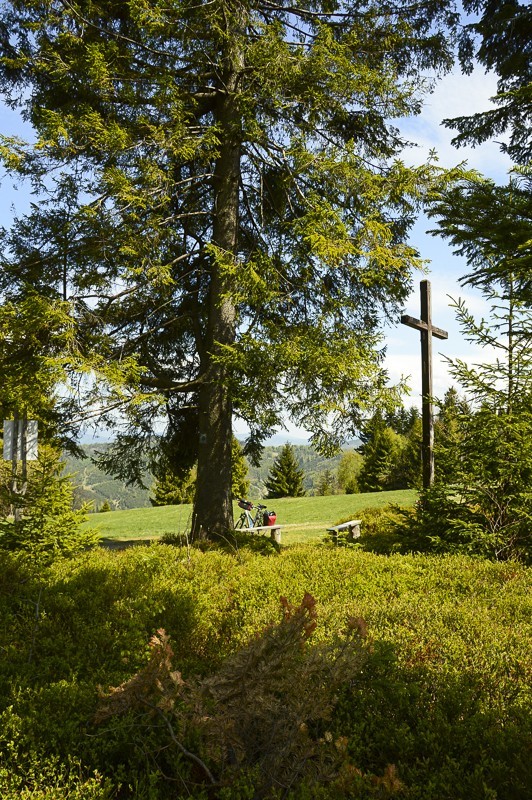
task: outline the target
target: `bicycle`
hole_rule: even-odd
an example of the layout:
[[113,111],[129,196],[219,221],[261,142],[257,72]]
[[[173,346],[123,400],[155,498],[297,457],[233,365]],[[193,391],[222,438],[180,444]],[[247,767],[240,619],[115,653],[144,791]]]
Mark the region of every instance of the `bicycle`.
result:
[[[238,499],[238,505],[241,510],[242,508],[242,513],[235,524],[235,529],[262,527],[264,520],[264,512],[267,506],[259,504],[253,505],[253,502],[242,499]],[[255,516],[251,513],[255,508]]]

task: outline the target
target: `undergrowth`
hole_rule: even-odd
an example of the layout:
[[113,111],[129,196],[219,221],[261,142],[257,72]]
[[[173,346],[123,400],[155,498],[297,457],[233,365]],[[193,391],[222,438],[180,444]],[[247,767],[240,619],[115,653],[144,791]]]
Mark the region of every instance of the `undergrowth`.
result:
[[[344,548],[297,547],[281,553],[252,554],[243,544],[236,554],[156,545],[119,552],[95,551],[40,571],[15,553],[0,553],[0,784],[1,798],[30,797],[34,800],[177,800],[181,798],[232,800],[267,796],[297,800],[330,800],[343,796],[367,798],[393,793],[406,800],[528,800],[532,777],[529,754],[532,671],[529,647],[532,614],[529,569],[513,562],[499,564],[463,556],[382,556]],[[130,681],[149,674],[154,657],[159,666],[143,703],[135,705],[128,696]],[[361,637],[355,627],[346,634],[348,617],[364,620],[368,635]],[[125,708],[104,708],[125,692]],[[214,781],[188,754],[194,754],[208,769]],[[279,597],[287,597],[279,622]],[[104,701],[110,686],[120,687]]]

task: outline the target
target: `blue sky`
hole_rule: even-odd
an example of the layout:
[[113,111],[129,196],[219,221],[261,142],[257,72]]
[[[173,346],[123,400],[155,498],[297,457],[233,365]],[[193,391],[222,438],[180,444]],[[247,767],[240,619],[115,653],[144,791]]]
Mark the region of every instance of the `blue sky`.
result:
[[[490,99],[496,92],[496,76],[477,69],[471,76],[464,76],[457,70],[441,80],[433,94],[429,96],[421,116],[408,121],[402,129],[417,145],[415,161],[425,159],[432,148],[437,151],[441,167],[451,167],[465,160],[470,167],[500,183],[506,183],[511,163],[507,156],[501,154],[498,143],[490,142],[475,148],[468,147],[457,149],[450,143],[454,133],[441,125],[441,120],[483,111],[490,107]],[[432,288],[432,316],[434,324],[448,331],[450,337],[445,341],[433,339],[434,367],[434,394],[442,398],[445,391],[452,383],[445,361],[439,354],[473,363],[486,360],[486,353],[465,341],[457,324],[449,297],[464,299],[470,311],[479,316],[489,311],[479,292],[460,287],[459,279],[469,271],[464,260],[454,254],[444,239],[426,234],[428,229],[435,227],[434,222],[423,217],[418,220],[411,234],[411,241],[429,263],[427,274],[418,276],[416,287],[407,304],[405,312],[416,317],[420,317],[419,282],[424,276],[430,280]],[[386,339],[387,351],[386,363],[391,383],[403,376],[410,376],[411,393],[409,403],[420,405],[421,381],[420,346],[419,333],[400,324],[387,331]]]
[[[404,155],[406,163],[423,163],[432,149],[437,150],[440,166],[451,167],[463,161],[499,183],[506,183],[510,162],[495,143],[487,143],[476,148],[454,148],[451,144],[453,133],[441,125],[441,120],[485,110],[490,106],[490,99],[496,92],[496,77],[477,69],[471,76],[464,76],[457,70],[441,80],[432,95],[428,97],[422,114],[401,124],[404,134],[418,146]],[[427,277],[432,284],[433,323],[449,332],[448,341],[433,340],[434,362],[434,393],[441,398],[451,382],[445,361],[439,354],[472,362],[486,360],[486,355],[464,341],[449,304],[449,297],[465,299],[470,310],[479,316],[486,313],[486,307],[479,293],[459,286],[459,278],[468,271],[464,260],[454,255],[445,241],[425,233],[433,224],[423,217],[418,220],[411,234],[411,241],[428,263],[427,273],[415,277],[415,288],[403,311],[415,317],[419,317],[419,281]],[[394,383],[406,376],[412,392],[405,403],[420,405],[421,378],[419,333],[397,322],[385,327],[386,362],[390,383]],[[14,187],[13,181],[2,176],[0,199],[0,213],[3,226],[8,226],[14,210],[18,215],[27,210],[31,199],[27,187]],[[0,131],[5,135],[18,135],[31,139],[31,128],[22,123],[18,114],[0,104]],[[286,433],[282,432],[281,437],[293,439],[305,438],[305,432],[289,424]],[[245,433],[244,428],[236,426],[237,433]]]

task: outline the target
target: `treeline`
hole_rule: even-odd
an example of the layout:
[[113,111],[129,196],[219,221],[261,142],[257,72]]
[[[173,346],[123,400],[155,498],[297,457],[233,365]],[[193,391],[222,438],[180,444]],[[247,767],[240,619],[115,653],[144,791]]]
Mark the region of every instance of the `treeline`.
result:
[[[311,495],[351,494],[359,492],[373,492],[422,487],[422,423],[418,408],[401,407],[389,412],[377,411],[361,429],[361,442],[358,447],[345,450],[333,459],[319,459],[311,447],[298,447],[288,443],[276,453],[271,465],[261,464],[262,474],[267,473],[263,483],[265,496],[273,497]],[[456,477],[457,445],[463,434],[464,422],[471,413],[468,403],[460,396],[455,388],[450,388],[437,406],[434,426],[438,479],[443,482],[450,482]]]
[[[420,413],[416,407],[401,407],[389,412],[377,411],[362,428],[360,440],[331,458],[320,455],[312,446],[288,443],[265,447],[259,465],[255,465],[243,455],[242,443],[235,439],[233,445],[233,495],[256,498],[298,496],[316,496],[384,491],[422,487],[422,429]],[[97,466],[98,453],[105,452],[109,444],[84,446],[84,458],[64,454],[66,470],[73,478],[75,503],[78,507],[89,502],[91,511],[101,511],[193,502],[196,469],[173,471],[171,465],[162,461],[154,471],[143,476],[144,488],[111,478]],[[456,448],[460,435],[460,427],[471,413],[468,404],[452,387],[437,406],[435,421],[435,444],[437,477],[439,481],[452,481],[456,475]]]
[[[73,478],[75,503],[78,507],[89,502],[92,511],[125,509],[150,506],[150,498],[155,499],[156,490],[162,505],[176,502],[191,502],[195,475],[194,469],[181,481],[174,481],[171,476],[162,477],[157,491],[154,475],[148,472],[144,477],[145,489],[135,485],[127,485],[124,481],[112,478],[95,463],[97,452],[105,451],[109,444],[104,443],[96,445],[85,445],[77,456],[67,453],[63,455],[65,470]],[[348,449],[331,458],[324,458],[309,445],[293,444],[292,448],[298,465],[303,471],[303,487],[306,495],[317,494],[321,483],[330,475],[334,476],[334,486],[338,487],[337,473],[343,458],[348,462],[353,458],[358,464],[362,459],[354,450]],[[266,496],[266,481],[273,465],[283,449],[282,445],[264,446],[261,462],[257,467],[245,459],[245,477],[248,486],[243,493],[258,499]]]

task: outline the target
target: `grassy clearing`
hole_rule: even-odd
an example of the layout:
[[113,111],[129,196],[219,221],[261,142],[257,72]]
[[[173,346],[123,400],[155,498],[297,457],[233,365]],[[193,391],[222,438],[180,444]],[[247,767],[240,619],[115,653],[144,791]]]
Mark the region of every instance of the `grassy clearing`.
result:
[[[262,501],[271,509],[276,511],[278,523],[283,526],[283,542],[287,544],[309,541],[319,541],[323,536],[327,527],[346,517],[357,518],[362,510],[369,507],[382,507],[391,503],[410,507],[415,501],[417,494],[414,490],[399,490],[390,492],[327,496],[321,497],[286,498]],[[182,505],[138,509],[92,514],[85,526],[98,528],[104,538],[123,540],[156,538],[166,533],[180,533],[189,530],[192,510],[192,505]],[[234,510],[236,520],[238,517],[239,511],[235,503]]]

